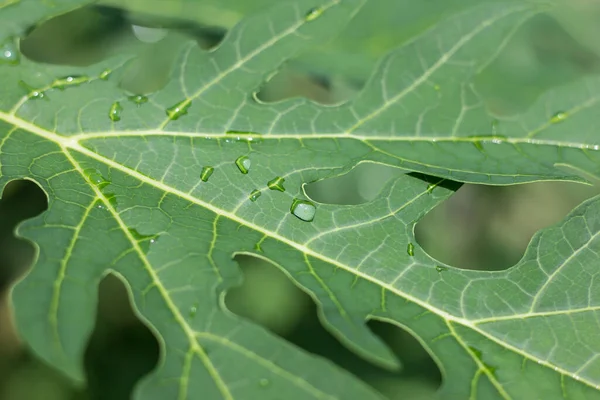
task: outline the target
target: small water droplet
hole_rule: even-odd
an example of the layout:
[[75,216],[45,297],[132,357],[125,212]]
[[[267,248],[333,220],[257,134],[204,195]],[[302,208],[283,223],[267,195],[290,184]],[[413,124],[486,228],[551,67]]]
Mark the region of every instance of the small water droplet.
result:
[[252,202],[254,202],[261,196],[262,192],[259,190],[255,189],[250,193],[249,198]]
[[285,189],[283,185],[285,181],[285,179],[280,177],[277,177],[273,179],[269,181],[268,181],[267,185],[270,190],[277,190],[281,192],[285,192]]
[[428,193],[432,193],[433,191],[437,186],[436,184],[429,184],[426,189],[427,194]]
[[271,382],[267,379],[265,378],[261,378],[263,379],[260,379],[259,384],[262,387],[267,387],[270,383]]
[[195,317],[197,313],[198,309],[198,303],[196,303],[190,307],[189,314],[189,318],[191,319]]
[[315,20],[320,17],[323,13],[324,9],[321,7],[317,7],[310,9],[305,15],[305,21],[310,22]]
[[235,163],[238,168],[242,174],[246,174],[248,173],[251,166],[251,160],[246,156],[241,156],[236,159]]
[[121,113],[123,109],[120,103],[121,102],[114,102],[111,106],[109,112],[109,118],[114,122],[120,121],[121,119]]
[[187,114],[187,111],[191,105],[191,101],[190,101],[186,99],[168,108],[166,111],[167,116],[172,120],[176,120],[182,116]]
[[415,256],[414,255],[414,244],[412,243],[408,243],[407,248],[407,254],[411,257]]
[[89,77],[84,75],[71,75],[73,76],[68,76],[56,79],[51,86],[56,89],[63,90],[68,86],[76,86],[84,83],[89,82]]
[[550,122],[554,124],[559,123],[567,119],[568,115],[566,112],[560,111],[558,112],[557,112],[551,117]]
[[21,79],[18,83],[18,84],[27,91],[29,98],[34,99],[42,99],[46,97],[45,93],[43,91],[34,88],[22,80]]
[[134,103],[139,107],[140,106],[148,101],[148,99],[147,97],[143,95],[138,94],[136,95],[128,96],[128,100],[129,100]]
[[211,166],[204,166],[201,171],[200,177],[203,182],[207,182],[214,171],[214,168]]
[[108,79],[112,72],[110,69],[106,69],[102,71],[99,76],[99,79],[104,80],[108,80]]
[[18,65],[20,61],[20,53],[16,41],[13,37],[9,37],[9,38],[0,44],[0,64]]
[[83,171],[83,172],[87,179],[90,183],[96,186],[101,190],[103,189],[110,184],[110,181],[103,177],[101,173],[96,169],[92,168],[88,168]]
[[448,268],[443,266],[437,265],[436,264],[436,268],[435,266],[437,272],[440,273],[448,270]]
[[315,205],[311,202],[306,200],[294,199],[290,208],[290,212],[294,215],[300,219],[304,221],[309,222],[313,221],[316,211]]

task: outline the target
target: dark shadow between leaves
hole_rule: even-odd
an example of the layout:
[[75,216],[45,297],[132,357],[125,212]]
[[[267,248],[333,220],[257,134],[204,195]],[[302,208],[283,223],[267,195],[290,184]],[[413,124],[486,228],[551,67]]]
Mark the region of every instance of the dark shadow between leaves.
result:
[[[403,362],[403,369],[399,371],[389,371],[368,362],[351,351],[323,327],[319,319],[316,305],[308,295],[301,290],[283,273],[266,261],[247,255],[239,255],[235,257],[244,274],[244,283],[228,292],[225,301],[227,308],[238,315],[261,325],[285,340],[311,353],[328,359],[351,373],[391,399],[399,399],[415,393],[425,393],[430,397],[440,384],[440,371],[435,363],[417,340],[408,333],[397,326],[377,321],[369,321],[368,325],[376,336],[381,337],[384,341]],[[410,399],[428,398],[415,396]]]
[[312,72],[304,68],[295,67],[294,61],[290,61],[284,65],[267,79],[256,94],[256,96],[261,102],[270,103],[282,101],[286,99],[302,97],[324,105],[330,105],[339,104],[345,102],[357,94],[362,87],[341,77],[325,75],[317,72]]
[[507,186],[464,185],[455,195],[428,213],[416,226],[416,239],[420,246],[432,257],[444,263],[458,268],[489,271],[506,269],[516,264],[522,257],[533,235],[539,230],[555,224],[562,220],[576,205],[600,192],[600,188],[573,183],[561,182],[542,182],[530,184]]
[[107,275],[100,284],[98,309],[95,328],[87,347],[85,355],[85,366],[88,384],[88,398],[92,400],[106,400],[130,399],[134,388],[138,381],[154,369],[159,359],[159,345],[158,341],[149,328],[140,321],[134,314],[126,287],[123,282],[113,275]]

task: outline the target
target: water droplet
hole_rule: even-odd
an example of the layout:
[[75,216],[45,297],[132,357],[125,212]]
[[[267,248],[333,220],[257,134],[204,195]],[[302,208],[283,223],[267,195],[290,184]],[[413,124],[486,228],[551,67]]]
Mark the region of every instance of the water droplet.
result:
[[190,307],[189,314],[189,318],[191,319],[195,317],[197,313],[198,309],[198,303],[196,303]]
[[313,221],[316,211],[315,205],[311,202],[306,200],[294,199],[290,209],[291,213],[300,219],[304,221],[309,222]]
[[103,189],[110,184],[110,181],[109,181],[101,175],[100,171],[96,169],[92,168],[88,168],[83,171],[83,172],[87,179],[90,183],[96,186],[101,190]]
[[18,84],[27,91],[29,98],[34,99],[42,99],[46,97],[45,93],[42,91],[38,89],[36,89],[32,87],[22,80],[21,79],[18,83]]
[[267,183],[269,189],[273,190],[277,190],[281,192],[285,192],[285,189],[283,185],[285,181],[285,179],[280,177],[277,177],[267,182],[269,183]]
[[109,118],[114,122],[120,121],[121,119],[121,113],[123,109],[120,103],[121,102],[114,102],[111,106],[109,112]]
[[317,7],[310,9],[305,15],[305,21],[310,22],[315,20],[320,17],[323,13],[324,9],[321,7]]
[[427,194],[428,193],[432,193],[433,191],[437,186],[436,184],[429,184],[426,189]]
[[566,112],[558,111],[560,112],[557,112],[551,117],[550,122],[554,124],[559,123],[567,119],[568,115]]
[[407,248],[407,254],[411,257],[415,256],[414,255],[414,244],[412,243],[408,243]]
[[440,273],[448,270],[448,268],[443,266],[437,265],[436,264],[436,268],[435,266],[437,272]]
[[200,177],[203,182],[207,182],[214,171],[214,168],[210,166],[204,166],[201,171]]
[[128,100],[129,100],[134,103],[138,106],[140,106],[148,101],[148,99],[146,96],[138,94],[139,95],[136,95],[128,96]]
[[102,71],[99,76],[99,79],[104,80],[108,80],[108,79],[112,72],[110,69],[106,69]]
[[0,64],[6,64],[15,65],[19,64],[20,60],[20,53],[16,41],[13,37],[10,37],[6,40],[0,44]]
[[132,24],[132,30],[137,39],[145,43],[155,43],[165,38],[168,33],[168,30],[161,28],[156,28],[136,25]]
[[191,105],[191,101],[190,101],[186,99],[168,108],[166,111],[167,116],[172,120],[176,120],[187,113],[187,111]]
[[259,384],[262,387],[267,387],[270,383],[271,382],[267,379],[265,378],[261,378],[263,379],[260,379]]
[[74,75],[72,76],[68,76],[56,79],[51,86],[56,89],[63,90],[68,86],[75,86],[79,85],[83,83],[89,82],[89,77],[84,75]]
[[250,193],[249,198],[252,202],[254,202],[261,196],[262,192],[259,190],[255,189]]
[[236,159],[235,163],[238,168],[242,174],[246,174],[248,173],[251,166],[251,160],[246,156],[241,156]]

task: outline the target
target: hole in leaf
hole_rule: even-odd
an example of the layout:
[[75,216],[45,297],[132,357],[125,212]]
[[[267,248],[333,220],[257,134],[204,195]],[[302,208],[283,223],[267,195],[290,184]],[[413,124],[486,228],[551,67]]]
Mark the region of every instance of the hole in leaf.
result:
[[316,202],[327,204],[350,205],[355,205],[365,203],[374,199],[381,191],[387,182],[393,178],[399,176],[406,172],[399,169],[380,164],[367,162],[363,162],[344,174],[324,179],[304,186],[307,195]]
[[575,183],[559,182],[542,182],[523,185],[503,186],[464,185],[455,195],[431,211],[416,225],[416,240],[433,258],[458,268],[480,270],[502,270],[515,265],[522,257],[532,237],[537,231],[555,224],[562,220],[576,205],[600,192],[600,188]]
[[25,220],[35,217],[47,209],[47,199],[45,193],[35,182],[23,179],[9,182],[4,188],[0,202],[0,294],[4,291],[10,283],[32,263],[34,255],[34,248],[29,242],[16,237],[14,233],[17,226]]
[[323,327],[318,317],[316,304],[283,273],[269,263],[255,257],[238,255],[235,258],[244,274],[244,284],[228,291],[226,298],[226,305],[232,312],[261,325],[302,349],[330,360],[392,399],[405,398],[406,394],[423,393],[423,397],[411,397],[411,399],[429,399],[437,389],[441,380],[439,368],[417,340],[410,334],[394,325],[377,321],[368,321],[368,325],[376,335],[380,336],[384,341],[402,361],[403,367],[401,371],[387,371],[363,359],[343,345]]
[[256,96],[260,100],[264,102],[276,102],[291,98],[302,97],[307,98],[321,104],[331,105],[332,104],[339,104],[347,100],[357,93],[361,89],[351,82],[339,76],[331,75],[327,75],[315,72],[310,72],[309,68],[301,68],[301,66],[292,64],[286,64],[278,71],[271,76],[262,86]]
[[85,353],[85,365],[88,382],[88,392],[91,399],[130,399],[134,387],[140,379],[147,374],[156,366],[159,356],[159,344],[150,329],[141,322],[133,313],[127,290],[122,282],[113,275],[109,275],[102,280],[99,286],[99,297],[98,310],[95,328]]
[[99,61],[108,55],[109,48],[114,45],[116,40],[128,31],[129,26],[122,12],[118,9],[106,7],[91,6],[78,9],[51,19],[33,28],[29,34],[21,42],[20,47],[23,54],[33,61],[54,64],[87,66]]

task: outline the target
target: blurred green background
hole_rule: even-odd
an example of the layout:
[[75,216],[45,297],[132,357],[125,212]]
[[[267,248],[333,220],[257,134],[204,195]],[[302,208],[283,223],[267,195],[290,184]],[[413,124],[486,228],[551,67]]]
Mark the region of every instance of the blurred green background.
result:
[[[9,286],[30,267],[34,257],[34,245],[14,237],[14,229],[21,221],[43,212],[46,206],[45,194],[34,183],[25,180],[10,182],[0,199],[0,400],[129,399],[135,383],[155,366],[158,360],[158,343],[151,331],[134,317],[124,286],[111,275],[102,282],[96,329],[89,342],[84,362],[88,378],[88,387],[75,387],[59,373],[36,360],[19,340],[10,320]],[[139,56],[130,66],[121,87],[132,94],[149,93],[161,87],[168,78],[174,43],[191,36],[206,50],[216,46],[230,27],[242,18],[280,0],[109,0],[53,19],[33,28],[21,44],[21,51],[31,59],[54,64],[87,65],[119,52],[133,52]],[[599,193],[598,187],[568,183],[548,182],[506,187],[464,185],[452,198],[429,213],[417,226],[417,241],[433,257],[459,268],[497,270],[510,267],[518,261],[535,231],[560,221],[576,204]],[[404,365],[401,371],[385,371],[364,361],[339,344],[319,323],[314,302],[274,267],[251,257],[238,257],[246,282],[229,293],[225,302],[233,312],[258,323],[305,350],[329,359],[375,388],[390,399],[431,399],[442,380],[438,367],[412,334],[384,323],[372,322],[368,325],[392,347]],[[324,104],[334,104],[349,99],[362,88],[381,56],[450,14],[484,0],[378,0],[369,2],[338,38],[287,63],[261,88],[258,96],[266,102],[302,95]],[[476,88],[494,114],[507,115],[525,110],[545,89],[600,72],[600,3],[596,0],[565,0],[564,5],[523,25],[494,62],[475,79]],[[359,204],[375,197],[386,181],[403,172],[392,168],[364,163],[345,175],[306,185],[307,193],[316,201],[337,204]]]

